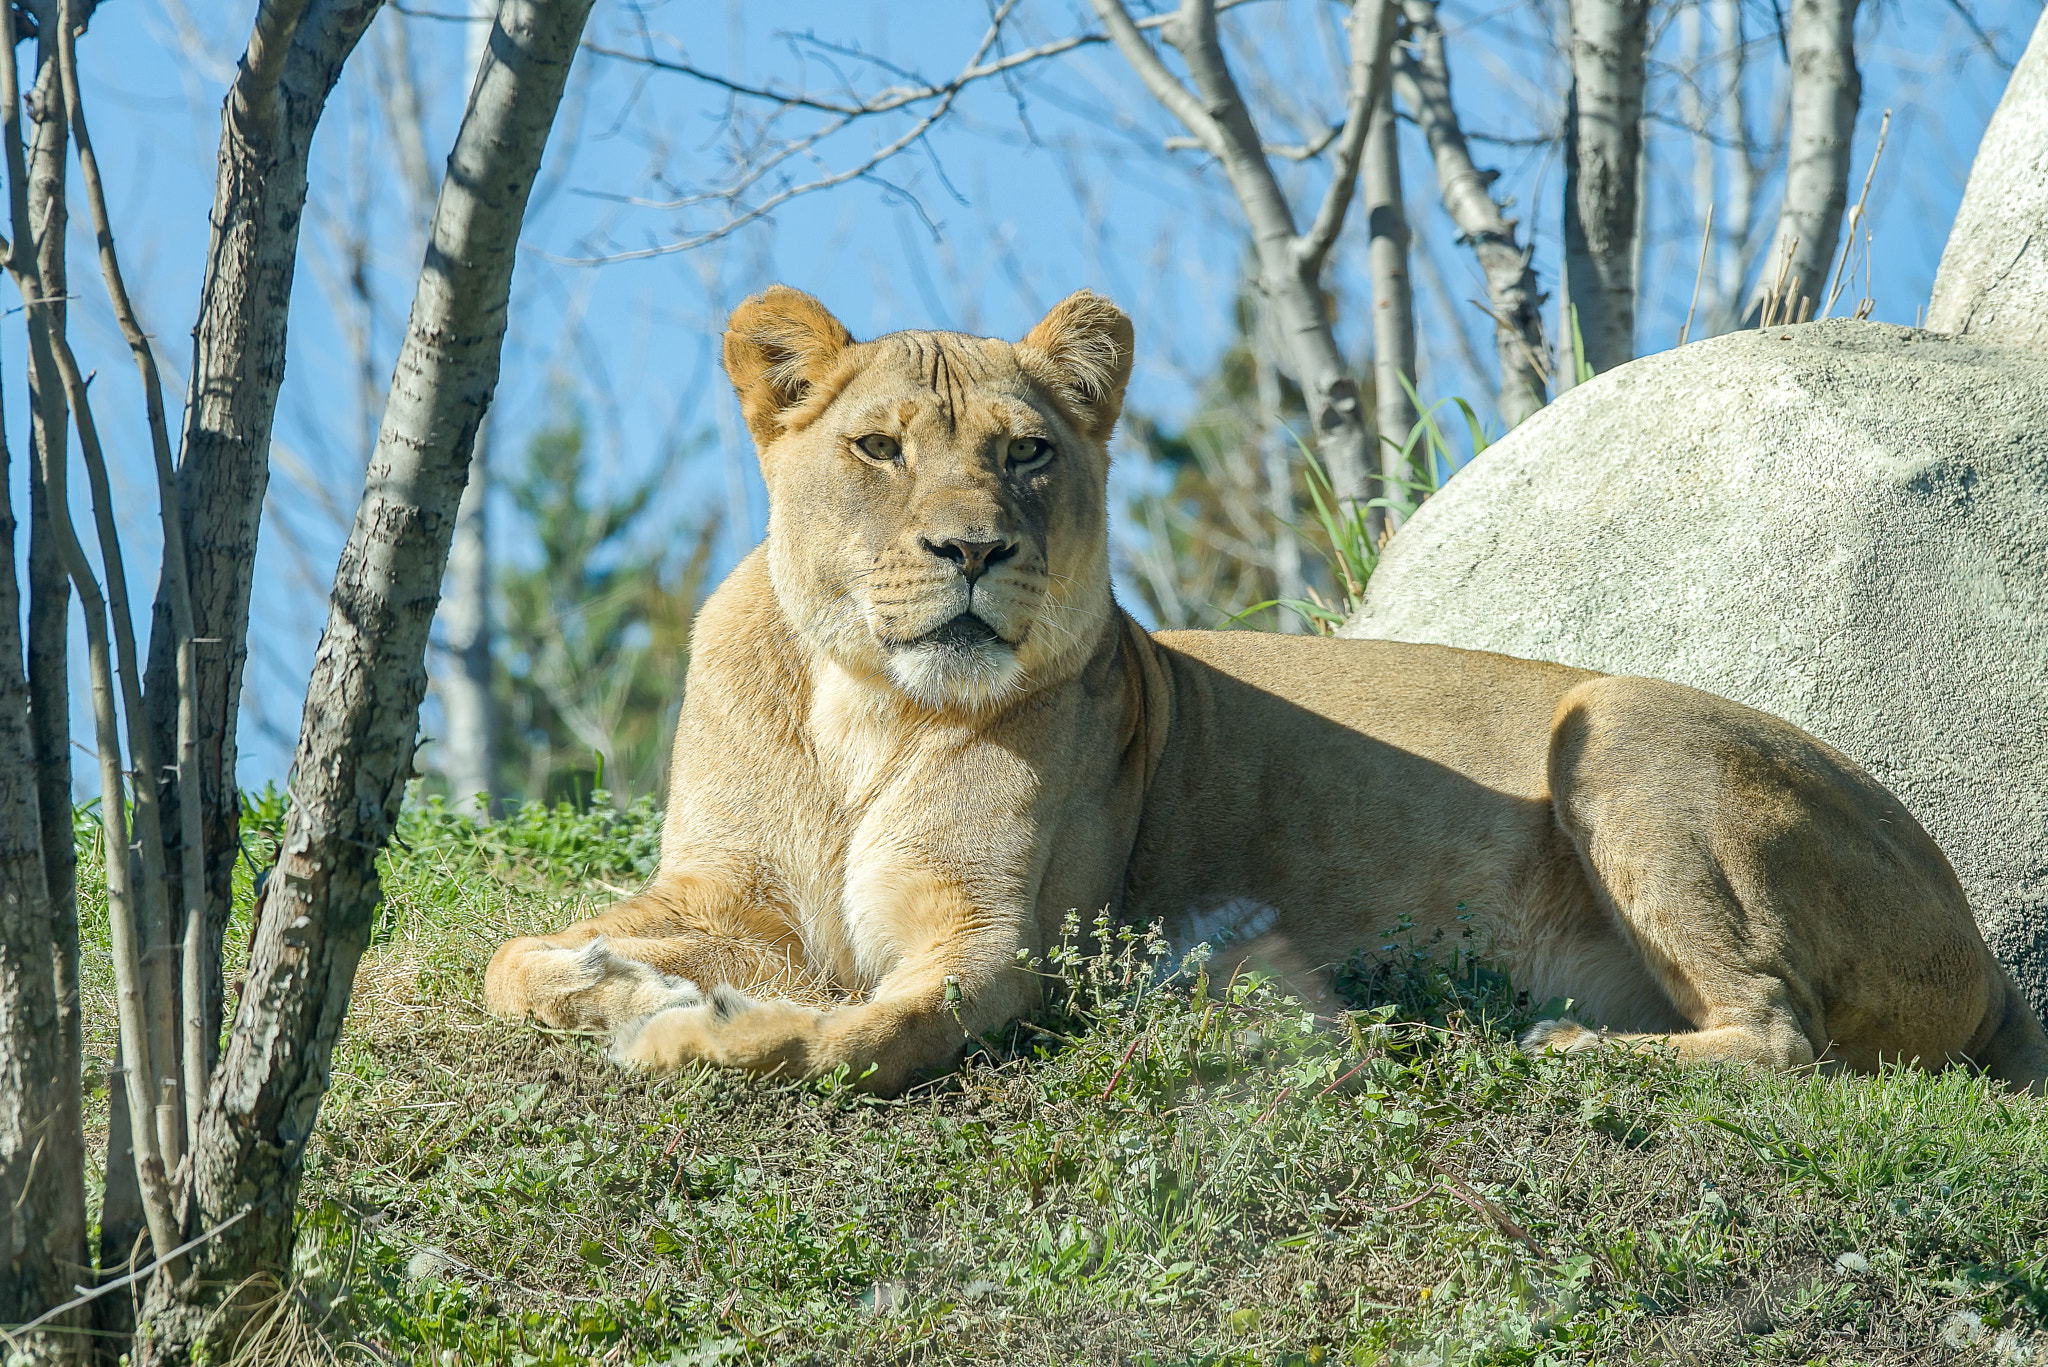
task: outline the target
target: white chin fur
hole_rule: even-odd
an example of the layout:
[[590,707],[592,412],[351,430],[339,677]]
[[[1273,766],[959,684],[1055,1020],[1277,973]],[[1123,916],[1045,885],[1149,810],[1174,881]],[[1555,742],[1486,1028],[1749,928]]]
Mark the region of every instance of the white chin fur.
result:
[[887,666],[891,678],[901,691],[921,704],[935,708],[981,708],[1000,703],[1019,691],[1023,671],[1013,648],[990,641],[967,649],[936,644],[897,647],[888,653]]

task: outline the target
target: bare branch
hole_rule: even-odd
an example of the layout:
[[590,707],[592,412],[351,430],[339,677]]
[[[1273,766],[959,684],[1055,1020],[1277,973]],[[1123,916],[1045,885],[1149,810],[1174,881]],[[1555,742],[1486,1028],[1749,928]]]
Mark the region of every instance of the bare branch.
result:
[[[1221,124],[1195,95],[1191,94],[1168,69],[1130,17],[1121,0],[1092,0],[1093,7],[1113,42],[1155,98],[1219,161],[1229,162],[1230,147]],[[1209,42],[1214,42],[1215,4],[1189,0],[1174,20],[1185,30],[1192,15],[1206,15]],[[1178,47],[1181,41],[1168,37]]]
[[[155,467],[164,540],[161,574],[168,590],[176,639],[178,697],[176,770],[180,792],[196,794],[198,782],[198,734],[194,627],[183,531],[160,376],[154,352],[138,320],[121,273],[98,164],[83,111],[76,65],[75,36],[67,0],[59,33],[59,65],[66,106],[95,231],[106,288],[120,326],[134,356],[142,382]],[[182,802],[179,809],[185,925],[182,937],[182,978],[181,1075],[187,1149],[196,1144],[199,1106],[206,1089],[208,1067],[204,1029],[205,913],[201,811],[198,802]],[[146,737],[151,729],[138,711],[130,727]],[[159,775],[146,771],[139,781],[154,790]],[[81,439],[90,419],[81,413]]]
[[1489,191],[1495,173],[1481,171],[1474,165],[1452,101],[1444,35],[1433,0],[1405,0],[1412,41],[1396,56],[1392,71],[1394,89],[1424,133],[1434,159],[1441,200],[1464,240],[1470,244],[1487,281],[1501,373],[1499,403],[1503,419],[1512,427],[1545,403],[1547,346],[1542,331],[1539,294],[1527,249],[1516,243],[1515,222],[1506,218]]
[[1386,103],[1389,57],[1395,34],[1397,0],[1355,0],[1347,27],[1350,50],[1350,86],[1346,117],[1331,181],[1314,219],[1296,249],[1308,269],[1318,273],[1341,227],[1357,184],[1358,172],[1375,110]]
[[[947,114],[966,82],[957,76],[940,95],[939,104],[904,133],[855,166],[786,188],[717,227],[674,242],[639,250],[585,257],[544,256],[560,264],[592,266],[659,257],[693,249],[718,240],[763,217],[797,197],[871,175],[875,169],[918,141]],[[839,123],[816,132],[783,151],[742,180],[740,187],[716,198],[730,199],[758,181],[767,170],[842,128],[854,115],[845,115]],[[1004,0],[968,63],[967,70],[977,67],[1000,35],[1001,27],[1019,0]]]
[[[49,496],[49,518],[60,554],[80,598],[87,638],[97,756],[100,764],[108,904],[128,1104],[133,1118],[138,1170],[153,1241],[165,1249],[174,1245],[176,1230],[157,1128],[149,1122],[156,1114],[155,1084],[149,1064],[151,1044],[138,924],[138,895],[129,870],[123,755],[115,706],[113,672],[109,657],[107,596],[102,593],[70,516],[64,450],[41,449],[42,477]],[[53,352],[68,351],[53,328],[29,219],[25,163],[20,135],[18,78],[11,52],[0,66],[0,142],[4,144],[13,235],[7,264],[24,298],[32,351],[46,376],[65,369],[66,388],[77,369],[74,359],[67,368]],[[139,706],[131,715],[131,739],[143,725]],[[134,785],[139,806],[146,783]]]
[[[1166,40],[1182,54],[1200,98],[1174,79],[1128,15],[1121,0],[1091,0],[1096,11],[1126,57],[1162,104],[1210,149],[1222,167],[1249,226],[1258,262],[1257,288],[1271,309],[1272,325],[1307,400],[1311,425],[1337,497],[1361,509],[1370,497],[1370,457],[1376,442],[1346,358],[1338,347],[1320,289],[1321,256],[1296,235],[1293,211],[1281,188],[1221,46],[1214,0],[1187,0],[1164,31]],[[1342,201],[1317,229],[1332,239],[1342,222]],[[1363,117],[1347,120],[1347,127],[1369,120],[1372,95],[1369,89]]]
[[246,127],[258,123],[266,125],[275,117],[277,89],[293,36],[308,0],[265,0],[258,9],[239,75],[231,89],[231,113]]
[[[1264,154],[1298,162],[1304,162],[1317,158],[1333,144],[1343,132],[1347,125],[1340,123],[1331,126],[1320,136],[1304,144],[1284,144],[1262,143],[1261,149]],[[1185,135],[1166,138],[1161,146],[1167,151],[1203,150],[1204,145],[1197,139]]]
[[[688,62],[659,58],[649,53],[635,53],[589,41],[581,44],[582,49],[596,55],[689,77],[745,97],[767,101],[789,109],[799,108],[853,117],[892,112],[906,106],[941,97],[964,86],[1082,48],[1112,42],[1110,33],[1086,33],[1055,40],[984,63],[973,64],[948,83],[888,89],[865,101],[849,102],[832,101],[802,93],[750,85],[697,67]],[[410,17],[466,21],[470,17],[413,10],[401,5],[394,7]],[[1151,15],[1134,22],[1139,30],[1158,29],[1171,21],[1172,15]],[[1257,0],[1218,0],[1219,13]]]

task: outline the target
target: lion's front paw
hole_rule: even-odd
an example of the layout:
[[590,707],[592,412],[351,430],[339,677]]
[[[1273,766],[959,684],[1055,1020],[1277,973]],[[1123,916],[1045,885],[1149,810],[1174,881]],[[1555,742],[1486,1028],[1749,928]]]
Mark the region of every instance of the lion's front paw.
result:
[[565,1029],[607,1029],[673,1008],[695,1006],[704,1000],[695,983],[612,952],[602,935],[578,948],[564,948],[533,937],[511,941],[499,949],[486,972],[486,1003],[495,1014],[514,1017],[530,1014],[548,1024]]
[[698,1004],[674,1007],[628,1023],[615,1033],[610,1055],[614,1062],[629,1068],[652,1071],[672,1071],[692,1061],[711,1056],[710,1030],[714,1021],[714,1008]]
[[698,1061],[790,1076],[809,1076],[809,1045],[824,1014],[813,1008],[780,999],[756,999],[729,985],[716,985],[706,1000],[661,1011],[617,1029],[610,1057],[626,1067],[668,1072]]
[[1576,1052],[1599,1047],[1602,1042],[1601,1034],[1576,1022],[1564,1019],[1538,1022],[1524,1032],[1518,1041],[1521,1048],[1532,1053],[1553,1050]]

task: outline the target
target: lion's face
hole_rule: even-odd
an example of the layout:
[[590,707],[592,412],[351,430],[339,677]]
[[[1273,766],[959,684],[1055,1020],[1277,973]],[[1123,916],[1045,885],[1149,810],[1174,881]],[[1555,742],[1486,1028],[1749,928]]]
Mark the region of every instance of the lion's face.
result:
[[1131,355],[1130,325],[1114,307],[1090,293],[1069,298],[1019,344],[947,333],[905,332],[858,345],[812,298],[778,287],[736,309],[726,339],[726,362],[756,440],[770,497],[769,563],[777,598],[800,636],[857,677],[887,680],[901,693],[934,710],[981,710],[1068,678],[1081,666],[1110,610],[1106,515],[1107,438],[1117,416]]

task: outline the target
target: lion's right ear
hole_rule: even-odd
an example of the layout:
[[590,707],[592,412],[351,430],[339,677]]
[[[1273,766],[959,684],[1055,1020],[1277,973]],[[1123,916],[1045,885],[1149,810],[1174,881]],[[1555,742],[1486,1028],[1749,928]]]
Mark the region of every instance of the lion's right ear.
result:
[[824,378],[841,352],[854,341],[846,328],[814,297],[790,287],[775,285],[741,303],[731,314],[723,341],[724,364],[758,448],[763,450],[784,431],[783,414],[804,401]]

